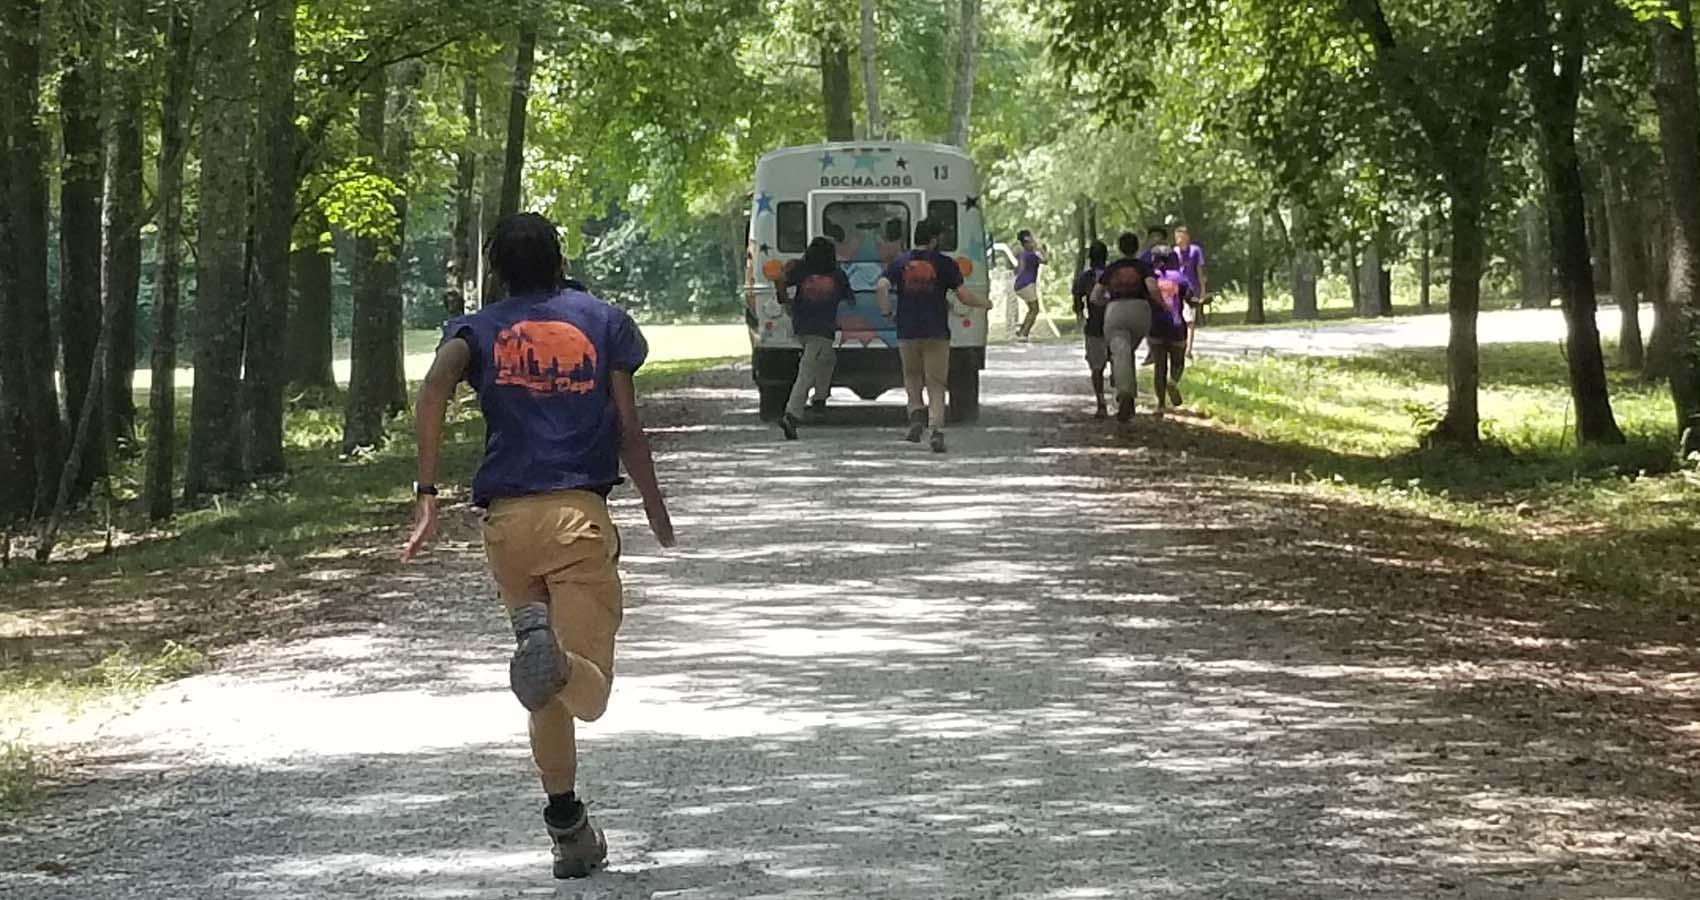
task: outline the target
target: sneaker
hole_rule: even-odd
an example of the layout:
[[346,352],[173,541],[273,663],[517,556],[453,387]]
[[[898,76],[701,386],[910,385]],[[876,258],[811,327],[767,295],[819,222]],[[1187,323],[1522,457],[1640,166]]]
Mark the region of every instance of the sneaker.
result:
[[531,603],[512,612],[510,616],[517,641],[516,648],[510,662],[510,689],[529,712],[536,712],[551,702],[567,683],[571,668],[570,662],[561,648],[549,624],[549,607],[542,603]]
[[942,453],[946,452],[945,436],[942,430],[933,430],[930,443],[932,452],[937,453]]
[[1164,419],[1166,413],[1165,406],[1160,403],[1155,409],[1153,414],[1155,419],[1160,421]]
[[778,424],[786,440],[793,441],[798,439],[798,428],[799,420],[794,417],[789,413],[785,413],[781,417]]
[[827,401],[824,399],[817,399],[810,403],[805,412],[805,422],[819,422],[825,419],[827,408]]
[[574,820],[564,825],[555,822],[545,815],[545,825],[552,842],[553,874],[556,879],[571,879],[587,877],[606,863],[607,845],[603,831],[591,821],[585,808],[580,803],[578,813]]
[[818,413],[823,413],[826,411],[828,402],[826,398],[815,398],[809,405],[809,410]]
[[1168,395],[1169,405],[1176,407],[1180,407],[1185,403],[1182,395],[1177,386],[1171,385],[1168,390]]
[[1104,420],[1108,418],[1108,411],[1107,404],[1100,402],[1097,406],[1093,418],[1096,420]]
[[1116,415],[1117,422],[1129,422],[1134,418],[1135,408],[1135,404],[1132,398],[1124,398],[1119,400]]
[[927,413],[923,409],[910,412],[910,425],[904,439],[911,443],[919,443],[925,430],[927,422]]

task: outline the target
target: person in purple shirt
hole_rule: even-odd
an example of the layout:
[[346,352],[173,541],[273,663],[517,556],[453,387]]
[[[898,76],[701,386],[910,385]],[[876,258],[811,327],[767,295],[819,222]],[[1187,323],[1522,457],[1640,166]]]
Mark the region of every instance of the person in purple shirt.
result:
[[1175,238],[1174,251],[1178,257],[1180,270],[1191,293],[1185,309],[1187,325],[1184,351],[1186,358],[1192,358],[1195,333],[1203,321],[1203,308],[1209,301],[1205,255],[1203,247],[1193,242],[1189,227],[1183,223],[1175,228]]
[[1078,274],[1071,288],[1075,315],[1083,324],[1085,355],[1096,400],[1095,419],[1105,419],[1108,415],[1105,387],[1105,372],[1109,359],[1109,351],[1104,328],[1105,306],[1087,302],[1094,288],[1099,282],[1108,263],[1108,247],[1101,241],[1094,241],[1088,249],[1088,267]]
[[621,464],[639,489],[652,531],[663,548],[674,545],[674,533],[636,405],[634,375],[645,360],[648,346],[631,316],[565,280],[557,227],[539,214],[521,213],[500,219],[486,244],[492,272],[506,289],[506,298],[450,321],[419,395],[416,418],[418,453],[414,526],[401,555],[405,563],[435,538],[437,511],[436,478],[446,411],[460,381],[471,385],[487,426],[483,458],[472,481],[472,503],[484,511],[483,538],[486,561],[509,614],[517,645],[509,664],[511,689],[528,713],[531,751],[545,791],[544,826],[552,841],[555,878],[585,877],[603,864],[608,850],[604,836],[574,791],[578,761],[574,720],[595,721],[606,710],[614,671],[615,636],[622,618],[623,594],[618,570],[621,542],[605,499],[621,480]]
[[1188,328],[1185,315],[1191,290],[1180,267],[1179,255],[1172,251],[1152,255],[1158,290],[1152,302],[1153,314],[1148,344],[1155,368],[1154,390],[1157,405],[1156,414],[1161,419],[1167,406],[1180,406],[1184,401],[1177,385],[1185,371],[1186,358],[1184,352]]
[[[962,270],[956,261],[938,250],[944,227],[931,220],[921,220],[914,228],[914,249],[895,258],[876,282],[876,300],[883,315],[894,319],[908,405],[909,427],[904,440],[918,444],[925,429],[931,425],[931,449],[938,454],[946,452],[944,426],[951,345],[950,296],[953,291],[964,306],[989,310],[991,304],[964,285]],[[895,309],[892,303],[892,293],[897,294]]]
[[1020,340],[1028,340],[1040,314],[1039,270],[1047,261],[1043,251],[1029,229],[1018,232],[1018,239],[1022,248],[1013,284],[1014,293],[1026,306],[1025,317],[1016,334]]
[[798,370],[786,409],[778,422],[786,440],[797,440],[811,388],[817,404],[823,409],[830,393],[836,360],[835,344],[839,305],[855,302],[847,276],[837,261],[835,241],[821,235],[808,245],[802,258],[790,263],[777,287],[780,302],[790,308],[793,331],[802,345]]

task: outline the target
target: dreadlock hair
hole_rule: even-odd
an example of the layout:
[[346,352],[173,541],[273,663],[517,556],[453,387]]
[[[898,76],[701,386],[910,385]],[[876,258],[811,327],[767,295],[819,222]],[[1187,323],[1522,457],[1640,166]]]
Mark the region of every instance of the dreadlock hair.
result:
[[530,211],[502,217],[490,232],[484,248],[492,270],[505,286],[510,295],[554,291],[560,285],[563,269],[563,257],[556,225],[541,215]]

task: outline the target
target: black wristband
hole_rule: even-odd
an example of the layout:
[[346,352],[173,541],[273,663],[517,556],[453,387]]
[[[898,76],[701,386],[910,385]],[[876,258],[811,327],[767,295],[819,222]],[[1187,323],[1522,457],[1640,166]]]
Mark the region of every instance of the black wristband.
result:
[[415,497],[422,496],[429,496],[434,497],[438,496],[439,492],[436,486],[428,483],[413,482],[413,490]]

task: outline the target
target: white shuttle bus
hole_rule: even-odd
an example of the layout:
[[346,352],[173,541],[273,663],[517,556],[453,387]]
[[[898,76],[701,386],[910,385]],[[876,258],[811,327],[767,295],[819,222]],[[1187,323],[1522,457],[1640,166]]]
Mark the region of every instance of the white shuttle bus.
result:
[[[967,286],[984,297],[989,296],[985,227],[979,181],[971,159],[960,149],[941,145],[871,141],[822,144],[781,149],[762,156],[757,164],[746,248],[745,306],[752,347],[752,367],[764,420],[780,416],[797,371],[801,346],[792,332],[788,312],[779,304],[773,282],[816,236],[831,236],[855,294],[856,304],[839,307],[835,383],[870,401],[903,384],[894,324],[880,315],[874,289],[886,261],[910,247],[915,225],[925,217],[946,226],[940,250],[958,261]],[[978,416],[980,372],[984,367],[988,330],[987,311],[966,308],[952,297],[949,397],[950,417],[960,421]]]

